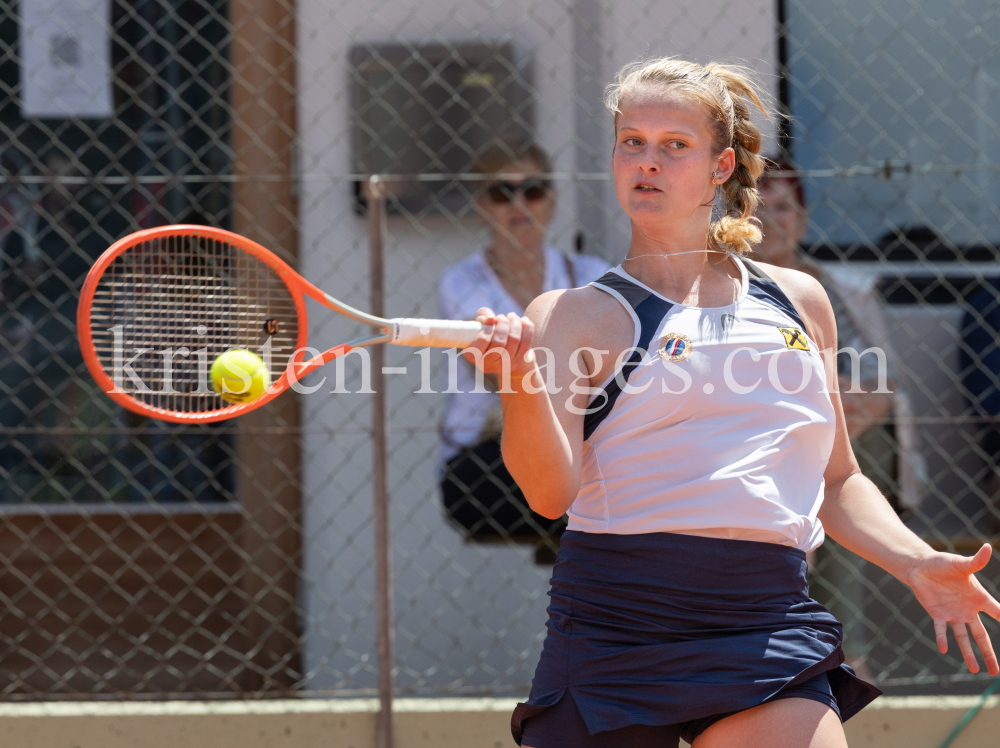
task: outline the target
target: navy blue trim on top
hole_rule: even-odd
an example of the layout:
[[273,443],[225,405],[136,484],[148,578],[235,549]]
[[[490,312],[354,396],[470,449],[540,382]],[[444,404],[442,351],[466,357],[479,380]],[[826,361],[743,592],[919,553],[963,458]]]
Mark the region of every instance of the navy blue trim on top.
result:
[[748,294],[755,298],[778,309],[786,314],[791,318],[806,332],[806,327],[794,306],[775,281],[753,262],[744,258],[740,258],[747,268],[749,284]]
[[[648,351],[649,345],[660,323],[672,307],[671,303],[657,296],[646,289],[612,272],[609,272],[591,284],[599,289],[603,286],[620,294],[630,305],[638,318],[639,324],[639,333],[637,347],[643,351]],[[604,403],[599,409],[585,415],[583,438],[587,440],[611,412],[622,391],[620,381],[626,382],[642,360],[643,354],[634,349],[628,361],[622,366],[620,375],[614,377],[603,390],[606,396]]]

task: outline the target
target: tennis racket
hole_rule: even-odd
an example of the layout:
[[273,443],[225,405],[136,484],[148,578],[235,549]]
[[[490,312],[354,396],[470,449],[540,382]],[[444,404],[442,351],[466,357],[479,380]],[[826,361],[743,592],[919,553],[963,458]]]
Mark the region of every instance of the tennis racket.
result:
[[[314,286],[273,253],[256,243],[229,231],[196,225],[172,225],[136,232],[115,243],[98,259],[85,280],[77,313],[78,332],[84,359],[96,382],[115,402],[138,414],[176,423],[208,423],[236,417],[271,401],[312,370],[355,349],[382,343],[412,346],[467,347],[484,328],[479,322],[413,319],[383,319],[352,308]],[[235,404],[224,401],[209,383],[209,367],[218,356],[234,348],[259,352],[274,380],[275,363],[287,361],[282,374],[253,402]],[[377,334],[352,340],[306,359],[308,320],[305,300],[307,296],[348,318],[377,329]]]

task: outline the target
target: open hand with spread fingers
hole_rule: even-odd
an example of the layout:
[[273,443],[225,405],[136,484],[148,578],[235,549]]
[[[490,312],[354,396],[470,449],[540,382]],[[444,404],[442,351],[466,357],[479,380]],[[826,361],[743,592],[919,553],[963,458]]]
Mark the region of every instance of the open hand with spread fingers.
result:
[[532,345],[534,334],[534,325],[531,320],[513,313],[497,315],[489,308],[480,308],[477,313],[476,321],[484,325],[483,331],[463,352],[463,356],[489,376],[498,377],[500,392],[510,392],[510,386],[518,387],[524,377],[535,369],[536,363]]
[[985,590],[974,574],[985,567],[992,554],[992,546],[985,544],[973,557],[964,557],[948,553],[936,553],[918,561],[903,580],[913,589],[917,598],[933,619],[937,643],[940,651],[945,654],[948,650],[947,627],[949,621],[968,669],[975,674],[980,668],[970,638],[970,631],[984,658],[990,676],[1000,675],[1000,668],[989,636],[979,616],[982,611],[1000,622],[1000,603]]

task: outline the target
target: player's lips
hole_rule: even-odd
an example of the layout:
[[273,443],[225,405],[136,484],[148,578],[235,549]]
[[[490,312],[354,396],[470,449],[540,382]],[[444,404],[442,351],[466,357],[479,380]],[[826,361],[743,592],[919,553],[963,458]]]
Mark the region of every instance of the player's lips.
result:
[[653,193],[651,192],[661,192],[661,190],[653,185],[645,182],[641,182],[636,184],[634,188],[636,191]]

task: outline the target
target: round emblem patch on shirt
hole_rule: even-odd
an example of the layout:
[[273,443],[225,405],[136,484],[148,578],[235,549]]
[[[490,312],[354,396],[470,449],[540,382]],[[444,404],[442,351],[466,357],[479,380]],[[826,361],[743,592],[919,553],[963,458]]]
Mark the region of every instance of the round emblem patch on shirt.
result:
[[685,335],[677,333],[669,333],[661,341],[658,352],[659,355],[662,360],[675,363],[684,360],[690,355],[693,350],[693,345],[689,337]]

